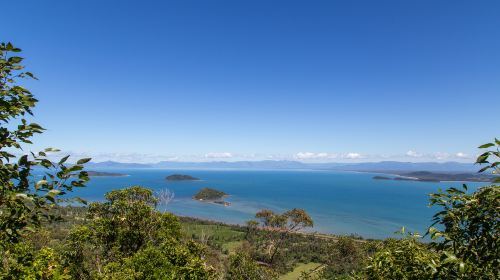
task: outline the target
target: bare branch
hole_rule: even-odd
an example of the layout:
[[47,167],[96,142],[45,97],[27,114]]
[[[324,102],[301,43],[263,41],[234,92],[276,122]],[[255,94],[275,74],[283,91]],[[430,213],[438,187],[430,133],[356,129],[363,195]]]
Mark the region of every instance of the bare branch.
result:
[[167,207],[170,202],[174,199],[175,195],[175,193],[171,191],[167,188],[165,188],[157,191],[155,194],[158,200],[158,205],[160,205],[166,207]]

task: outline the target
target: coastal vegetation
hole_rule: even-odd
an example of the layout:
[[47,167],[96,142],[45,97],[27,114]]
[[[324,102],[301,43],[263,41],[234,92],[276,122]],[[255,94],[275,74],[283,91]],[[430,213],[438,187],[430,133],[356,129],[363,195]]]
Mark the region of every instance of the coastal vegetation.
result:
[[[23,71],[22,58],[17,55],[21,50],[9,43],[0,43],[0,279],[217,279],[275,279],[298,276],[302,279],[500,279],[500,185],[500,178],[494,177],[492,183],[473,192],[468,191],[467,186],[447,189],[430,195],[430,204],[437,210],[432,223],[425,235],[431,242],[423,242],[421,234],[400,229],[400,239],[366,240],[354,237],[310,233],[314,222],[305,210],[297,208],[278,213],[270,210],[260,210],[246,226],[225,224],[177,216],[157,209],[169,195],[156,195],[148,187],[136,186],[108,192],[103,201],[88,203],[81,199],[67,199],[66,194],[84,186],[90,177],[83,167],[90,159],[78,159],[75,164],[67,165],[68,155],[55,162],[47,156],[56,149],[49,148],[41,152],[18,156],[24,145],[31,144],[32,136],[44,132],[41,126],[26,119],[37,102],[32,93],[17,83],[19,78],[34,78],[33,74]],[[480,146],[485,151],[476,160],[482,167],[479,173],[490,172],[497,174],[500,170],[500,140]],[[35,180],[32,172],[34,167],[45,168],[46,175]],[[206,197],[225,196],[223,192],[212,190]]]
[[221,191],[211,188],[202,188],[201,190],[196,193],[193,197],[196,200],[200,200],[215,201],[220,200],[227,195],[225,192]]
[[193,197],[193,199],[199,201],[204,202],[208,202],[222,205],[226,206],[230,206],[229,202],[223,200],[223,198],[227,196],[227,194],[221,191],[215,189],[209,188],[202,188],[201,190],[196,193]]

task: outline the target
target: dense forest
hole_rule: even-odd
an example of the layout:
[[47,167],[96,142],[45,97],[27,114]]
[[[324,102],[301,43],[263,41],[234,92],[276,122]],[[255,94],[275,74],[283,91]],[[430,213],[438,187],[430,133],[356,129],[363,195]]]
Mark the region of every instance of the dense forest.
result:
[[[401,229],[398,238],[382,240],[365,240],[356,236],[338,236],[303,232],[315,224],[307,212],[298,208],[279,213],[264,209],[255,214],[255,218],[244,226],[230,225],[177,216],[157,210],[159,205],[168,203],[168,197],[156,194],[146,186],[135,186],[106,193],[105,201],[88,203],[81,199],[67,199],[66,195],[83,187],[90,178],[85,166],[89,158],[79,159],[68,165],[69,155],[55,162],[48,156],[57,149],[50,148],[36,153],[24,154],[23,146],[31,143],[32,136],[45,131],[40,125],[26,121],[37,101],[31,92],[18,83],[24,79],[36,79],[32,73],[24,71],[23,58],[17,55],[22,51],[9,43],[0,43],[0,204],[0,279],[266,279],[500,279],[500,214],[500,189],[497,176],[492,184],[471,192],[465,186],[430,194],[430,204],[436,208],[434,222],[424,234],[430,241],[425,243],[422,235]],[[481,172],[499,173],[500,141],[496,139],[492,142],[479,146],[485,151],[476,159]],[[46,168],[46,174],[42,179],[32,176],[33,168]]]

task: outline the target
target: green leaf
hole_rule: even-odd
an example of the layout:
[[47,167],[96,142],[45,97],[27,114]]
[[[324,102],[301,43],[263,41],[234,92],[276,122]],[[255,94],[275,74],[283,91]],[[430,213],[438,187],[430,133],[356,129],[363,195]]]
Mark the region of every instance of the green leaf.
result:
[[33,227],[29,226],[26,226],[24,229],[27,231],[31,232],[35,232],[36,231]]
[[484,144],[478,147],[479,148],[481,149],[488,148],[496,145],[492,143],[486,143],[488,144]]
[[9,62],[15,63],[19,63],[24,59],[21,57],[13,56],[15,57],[11,57],[7,60],[9,60]]
[[36,80],[37,80],[39,79],[30,72],[25,72],[24,74]]
[[39,129],[43,129],[39,124],[35,123],[30,123],[30,126],[33,128]]
[[465,264],[462,262],[460,262],[459,265],[459,270],[461,274],[462,272],[462,275],[465,271]]
[[444,251],[444,253],[446,256],[446,257],[443,263],[451,263],[449,262],[453,263],[458,261],[458,259],[453,253],[446,251]]
[[477,158],[476,163],[487,163],[488,154],[484,155],[485,154],[481,155]]
[[61,165],[65,163],[70,156],[71,155],[68,155],[64,157],[58,162],[58,165]]
[[69,168],[66,170],[65,171],[68,175],[71,172],[79,171],[83,169],[84,167],[81,165],[80,165],[76,164],[78,165],[74,165]]
[[481,173],[485,171],[490,168],[492,167],[489,166],[487,166],[482,168],[477,172],[480,173]]
[[90,161],[92,159],[90,158],[82,158],[84,159],[79,159],[77,162],[77,164],[84,164]]
[[25,165],[28,161],[28,155],[24,155],[20,157],[18,161],[18,164],[21,165]]

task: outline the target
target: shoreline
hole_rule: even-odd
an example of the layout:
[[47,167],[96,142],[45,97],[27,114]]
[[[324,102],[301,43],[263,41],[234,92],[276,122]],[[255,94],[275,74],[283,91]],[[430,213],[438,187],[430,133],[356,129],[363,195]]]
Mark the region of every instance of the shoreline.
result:
[[231,206],[232,203],[224,200],[226,198],[230,196],[231,195],[226,194],[221,197],[220,200],[216,200],[206,199],[207,200],[201,199],[197,199],[193,197],[191,199],[195,201],[203,203],[214,204],[222,206],[227,207]]
[[[446,182],[467,183],[491,183],[493,180],[443,180],[438,178],[434,179],[429,179],[409,176],[393,173],[385,173],[382,171],[356,171],[360,173],[379,175],[384,175],[391,176],[399,178],[404,178],[402,179],[389,178],[386,180],[395,181],[411,181],[415,182],[434,183]],[[455,174],[462,174],[460,173],[444,173],[430,172],[439,175],[443,174],[451,176]],[[383,180],[379,179],[371,178],[374,180]],[[475,175],[476,173],[470,173],[471,175]],[[469,174],[468,172],[463,174]],[[481,175],[479,173],[478,173],[476,174]],[[414,171],[417,172],[419,171]]]

